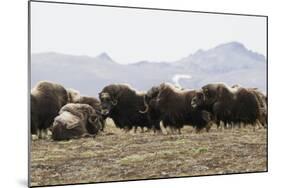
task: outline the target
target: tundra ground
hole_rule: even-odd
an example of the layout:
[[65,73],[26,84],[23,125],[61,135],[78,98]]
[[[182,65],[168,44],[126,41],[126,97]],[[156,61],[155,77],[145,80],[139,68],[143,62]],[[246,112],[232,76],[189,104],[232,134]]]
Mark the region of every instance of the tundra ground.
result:
[[217,130],[214,126],[208,134],[204,131],[199,134],[193,133],[192,128],[188,126],[184,127],[181,135],[176,134],[172,135],[154,134],[151,132],[139,133],[126,133],[116,128],[112,125],[108,125],[103,133],[99,134],[94,138],[87,138],[56,142],[50,139],[44,140],[33,140],[31,144],[31,186],[84,183],[96,182],[159,178],[185,176],[192,176],[216,174],[220,174],[263,171],[267,171],[267,130],[262,128],[255,131],[251,127],[229,130]]

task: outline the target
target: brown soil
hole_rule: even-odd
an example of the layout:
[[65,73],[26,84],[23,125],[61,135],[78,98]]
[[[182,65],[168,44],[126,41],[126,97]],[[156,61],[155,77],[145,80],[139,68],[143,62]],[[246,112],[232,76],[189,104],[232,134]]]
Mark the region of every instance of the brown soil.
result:
[[126,180],[189,176],[235,173],[246,172],[267,171],[267,148],[266,129],[259,129],[254,132],[251,127],[231,130],[217,130],[213,127],[209,133],[203,132],[199,134],[192,133],[192,128],[188,126],[183,128],[181,136],[177,134],[173,135],[154,134],[151,132],[139,133],[125,133],[112,125],[108,125],[104,132],[94,138],[87,138],[58,142],[52,141],[51,139],[43,140],[34,140],[31,144],[31,186],[84,183]]

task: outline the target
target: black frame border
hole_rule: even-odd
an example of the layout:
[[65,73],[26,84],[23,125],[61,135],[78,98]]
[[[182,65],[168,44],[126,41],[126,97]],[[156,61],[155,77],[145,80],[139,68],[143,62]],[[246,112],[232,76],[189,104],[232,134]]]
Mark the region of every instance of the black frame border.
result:
[[[31,79],[31,3],[59,4],[72,5],[90,6],[101,7],[118,8],[129,9],[150,10],[163,11],[186,12],[193,13],[214,14],[221,15],[240,16],[253,17],[262,17],[266,18],[266,77],[266,87],[267,101],[269,96],[268,89],[268,29],[269,21],[267,15],[237,13],[221,12],[198,11],[190,10],[175,9],[140,7],[115,5],[93,4],[84,3],[68,2],[53,1],[33,0],[28,0],[28,49],[28,57],[27,61],[28,61],[27,65],[28,81],[27,85],[28,85],[27,101],[28,111],[28,170],[28,187],[46,187],[61,186],[74,185],[97,184],[103,183],[126,182],[137,181],[150,180],[173,179],[181,178],[200,177],[216,176],[231,175],[244,174],[263,173],[267,173],[269,165],[268,158],[268,148],[269,144],[268,143],[268,139],[269,131],[267,126],[267,133],[266,137],[267,143],[267,154],[266,158],[267,162],[265,171],[261,171],[241,172],[237,173],[217,174],[200,175],[190,176],[182,176],[159,178],[147,178],[143,179],[123,180],[110,181],[94,182],[81,183],[65,184],[56,184],[37,186],[31,186],[31,136],[30,132],[31,128],[30,109],[30,101]],[[267,115],[267,120],[269,125],[269,119]],[[268,115],[268,107],[267,109],[267,113]]]

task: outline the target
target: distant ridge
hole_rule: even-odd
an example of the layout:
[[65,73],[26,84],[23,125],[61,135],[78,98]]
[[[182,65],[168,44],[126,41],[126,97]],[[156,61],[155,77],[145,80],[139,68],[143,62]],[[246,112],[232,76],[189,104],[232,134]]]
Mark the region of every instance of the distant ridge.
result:
[[[239,84],[246,87],[256,87],[263,91],[266,91],[266,59],[264,55],[252,51],[246,48],[242,43],[236,42],[231,42],[218,45],[213,48],[205,50],[200,49],[192,54],[173,62],[161,62],[141,61],[129,64],[120,64],[112,59],[105,51],[95,57],[85,56],[84,55],[78,56],[58,53],[54,52],[38,53],[32,54],[31,59],[31,83],[33,87],[39,80],[50,80],[78,90],[87,95],[96,95],[106,85],[112,83],[122,83],[127,82],[137,89],[142,90],[147,90],[152,86],[164,82],[172,82],[176,80],[182,87],[191,88],[199,88],[206,83],[215,82],[225,82],[230,85],[233,84]],[[175,79],[175,75],[181,75],[181,79]]]

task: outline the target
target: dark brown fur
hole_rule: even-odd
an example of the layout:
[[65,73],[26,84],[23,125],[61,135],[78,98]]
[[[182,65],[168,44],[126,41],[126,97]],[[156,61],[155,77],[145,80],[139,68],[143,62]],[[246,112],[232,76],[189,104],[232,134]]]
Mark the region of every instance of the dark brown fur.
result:
[[58,114],[60,108],[66,104],[68,99],[67,92],[63,86],[58,84],[46,81],[40,81],[42,82],[38,82],[36,86],[32,89],[31,94],[31,128],[32,134],[37,134],[38,130],[40,132],[39,137],[41,137],[42,131],[46,131],[52,124],[54,119]]
[[133,89],[129,86],[124,84],[112,84],[103,88],[103,90],[99,93],[99,97],[101,101],[102,111],[102,115],[112,118],[115,124],[119,128],[129,130],[135,127],[135,128],[139,127],[143,128],[144,127],[151,128],[151,124],[146,114],[142,114],[139,112],[145,108],[143,101],[144,101],[144,93],[140,93]]
[[156,98],[156,107],[161,115],[160,114],[160,118],[163,122],[163,126],[169,126],[178,129],[179,133],[181,128],[185,125],[191,125],[195,127],[197,131],[201,130],[202,128],[206,127],[209,122],[209,119],[205,119],[207,112],[200,111],[202,110],[193,109],[191,105],[191,101],[195,94],[196,94],[195,90],[184,90],[175,88],[173,85],[164,83],[159,86],[159,93]]

